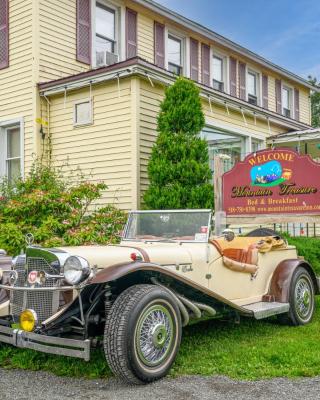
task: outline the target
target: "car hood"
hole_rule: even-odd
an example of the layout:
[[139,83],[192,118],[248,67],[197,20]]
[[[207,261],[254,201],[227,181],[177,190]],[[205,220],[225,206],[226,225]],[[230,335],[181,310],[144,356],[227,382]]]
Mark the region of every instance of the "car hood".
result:
[[142,260],[163,265],[192,264],[192,257],[188,250],[177,243],[164,243],[147,243],[137,243],[133,244],[129,243],[124,244],[103,246],[87,246],[65,247],[60,247],[59,249],[71,255],[79,256],[84,258],[89,262],[92,267],[96,266],[100,269],[106,268],[112,265],[132,261],[131,254],[134,253],[141,257]]

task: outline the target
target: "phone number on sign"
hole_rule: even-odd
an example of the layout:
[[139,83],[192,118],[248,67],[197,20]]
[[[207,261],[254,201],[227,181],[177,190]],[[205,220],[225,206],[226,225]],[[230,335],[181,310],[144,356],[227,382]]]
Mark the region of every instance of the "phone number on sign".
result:
[[300,206],[284,206],[264,207],[246,206],[242,206],[228,207],[227,212],[227,213],[231,214],[252,213],[261,213],[266,212],[264,213],[275,212],[283,212],[306,211],[315,211],[320,210],[320,205],[302,205]]

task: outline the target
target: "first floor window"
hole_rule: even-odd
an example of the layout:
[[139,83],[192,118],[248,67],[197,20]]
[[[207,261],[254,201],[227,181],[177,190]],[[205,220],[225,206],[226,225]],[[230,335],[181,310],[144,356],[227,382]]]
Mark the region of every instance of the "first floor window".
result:
[[212,68],[213,78],[213,88],[220,91],[224,91],[223,63],[223,59],[219,57],[215,56],[213,56],[213,64]]
[[81,101],[75,103],[74,108],[74,125],[84,125],[91,124],[92,122],[92,102],[89,98],[89,100],[85,100]]
[[224,162],[224,172],[226,172],[232,168],[237,162],[242,160],[245,156],[245,138],[237,135],[232,132],[223,132],[217,129],[206,126],[201,133],[201,137],[205,139],[208,144],[210,169],[214,172],[214,157],[219,154],[226,156]]
[[291,89],[287,87],[283,87],[282,90],[282,109],[283,115],[287,117],[291,117],[291,97],[292,99]]
[[[13,181],[21,175],[21,152],[22,154],[21,145],[21,136],[20,125],[15,126],[10,126],[0,129],[0,141],[2,145],[0,149],[0,175],[6,176],[11,183]],[[5,150],[2,152],[1,150]]]
[[169,33],[168,40],[168,68],[170,72],[172,72],[177,75],[182,75],[183,70],[182,59],[182,40],[170,34]]
[[260,140],[256,139],[252,139],[251,142],[251,150],[252,152],[256,152],[262,149],[263,147],[263,142]]

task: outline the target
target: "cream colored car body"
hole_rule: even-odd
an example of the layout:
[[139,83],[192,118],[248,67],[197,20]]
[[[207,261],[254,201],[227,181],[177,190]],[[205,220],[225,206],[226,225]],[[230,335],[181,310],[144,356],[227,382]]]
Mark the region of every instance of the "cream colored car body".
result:
[[[75,255],[80,256],[88,260],[91,266],[95,266],[100,270],[116,264],[130,262],[132,253],[138,254],[142,259],[145,252],[148,256],[150,262],[169,269],[179,276],[179,275],[239,305],[262,301],[263,296],[267,293],[273,273],[280,262],[286,259],[297,259],[297,254],[295,246],[289,246],[264,253],[259,253],[258,265],[259,269],[255,277],[248,273],[230,270],[224,265],[222,256],[212,243],[199,243],[178,241],[174,243],[169,243],[150,241],[129,241],[123,240],[119,245],[109,246],[91,246],[63,247],[59,249]],[[223,238],[215,238],[222,248],[247,248],[249,244],[259,243],[261,237],[254,238],[236,238],[229,243]]]
[[[262,301],[262,297],[268,292],[269,285],[275,269],[282,260],[298,258],[295,247],[291,246],[266,253],[259,253],[258,272],[254,280],[250,274],[231,270],[225,267],[221,255],[215,246],[210,243],[200,243],[182,242],[170,243],[122,241],[119,245],[109,246],[92,246],[60,247],[62,251],[85,258],[92,266],[96,266],[98,270],[104,269],[116,264],[131,262],[131,253],[136,253],[143,257],[143,255],[139,249],[143,249],[148,255],[150,262],[169,269],[179,276],[186,278],[203,287],[239,305]],[[223,239],[217,239],[223,248],[229,248],[243,246],[236,237],[235,241],[228,242]],[[9,302],[0,304],[0,317],[9,314]],[[252,238],[251,242],[258,242],[261,238]]]

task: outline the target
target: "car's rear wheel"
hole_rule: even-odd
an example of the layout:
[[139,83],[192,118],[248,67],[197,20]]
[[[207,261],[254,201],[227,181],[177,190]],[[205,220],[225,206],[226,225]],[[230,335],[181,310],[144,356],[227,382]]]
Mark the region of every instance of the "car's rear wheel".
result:
[[130,383],[138,384],[151,382],[161,378],[167,374],[176,357],[181,342],[181,316],[175,301],[167,291],[155,285],[135,285],[120,294],[113,305],[107,318],[104,337],[104,348],[107,361],[113,372]]
[[300,267],[295,270],[291,280],[289,295],[289,299],[290,309],[287,315],[280,316],[281,322],[288,323],[295,326],[308,324],[312,319],[314,313],[315,307],[315,296],[314,285],[311,277],[309,272],[303,267]]

